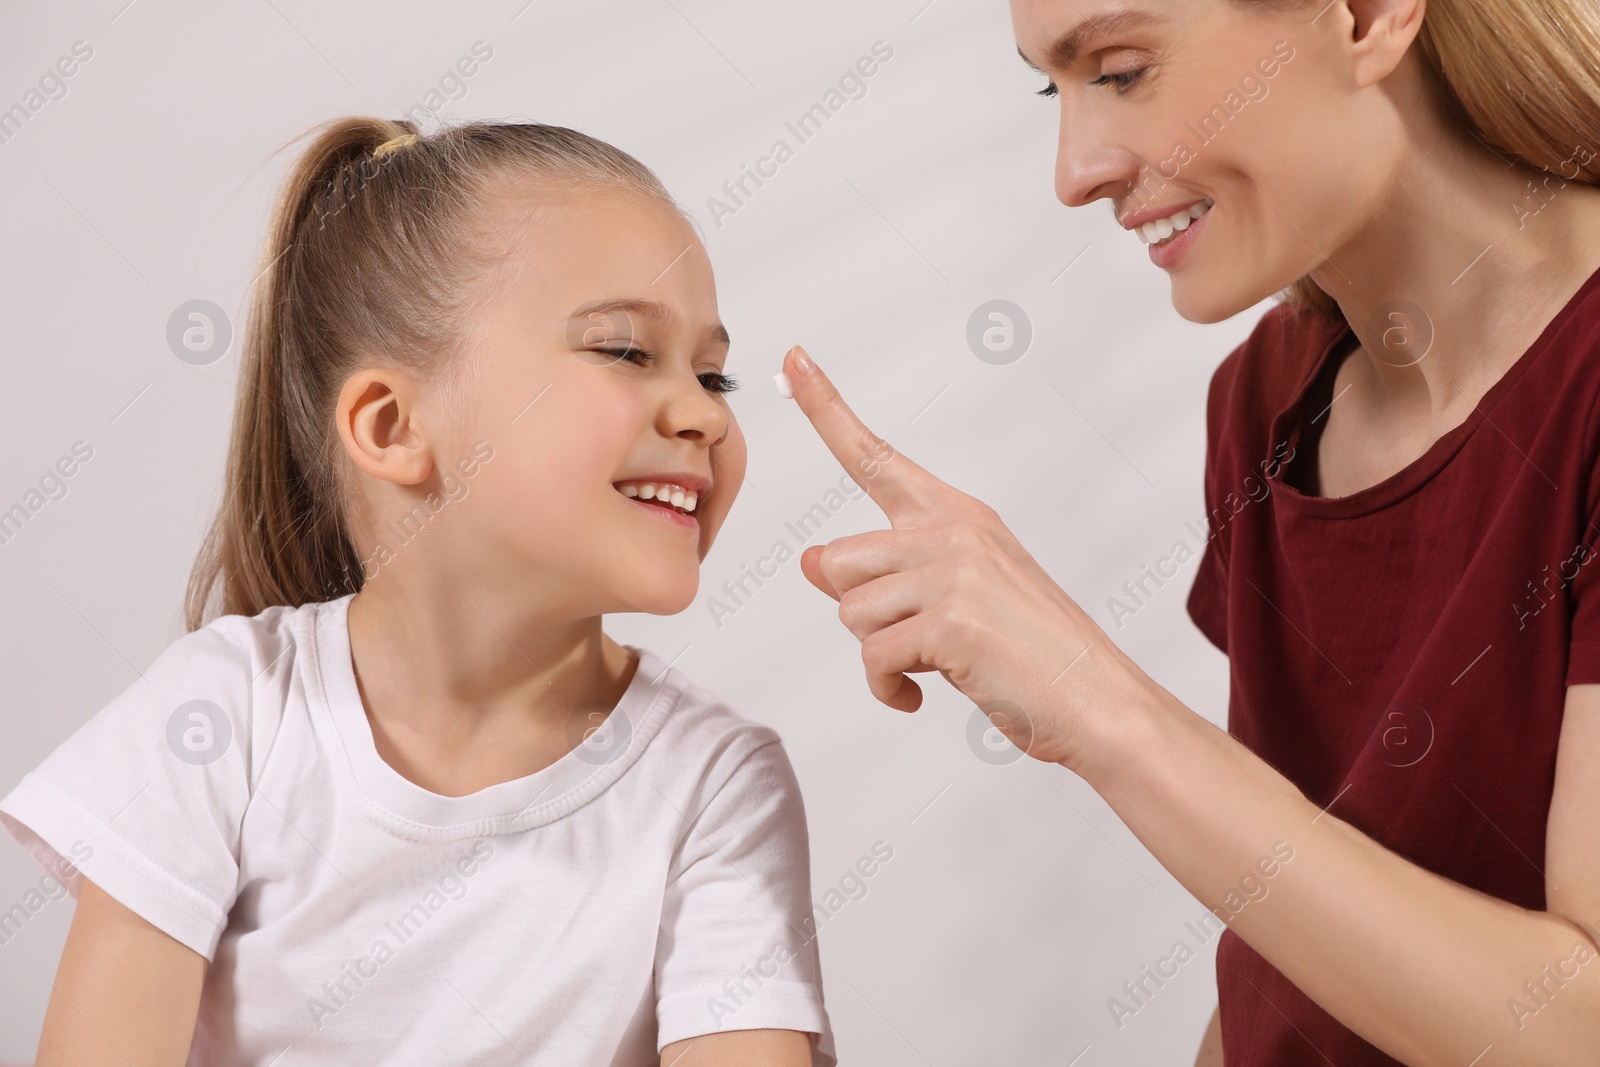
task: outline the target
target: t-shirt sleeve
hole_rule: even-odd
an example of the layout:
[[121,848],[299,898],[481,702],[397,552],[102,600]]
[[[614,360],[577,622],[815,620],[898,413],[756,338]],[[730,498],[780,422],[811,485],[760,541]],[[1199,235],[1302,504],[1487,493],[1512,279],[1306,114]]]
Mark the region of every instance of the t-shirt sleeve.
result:
[[1224,523],[1219,530],[1212,526],[1214,512],[1221,506],[1222,496],[1220,466],[1222,457],[1221,436],[1226,419],[1227,394],[1233,368],[1242,354],[1237,348],[1214,372],[1208,389],[1206,423],[1207,441],[1203,481],[1203,494],[1206,513],[1203,525],[1207,536],[1186,605],[1190,617],[1205,636],[1220,650],[1227,652],[1228,576],[1230,527]]
[[747,753],[696,816],[692,813],[668,877],[656,964],[658,1049],[678,1040],[721,1031],[768,1028],[812,1033],[813,1067],[833,1067],[837,1062],[822,993],[820,963],[810,898],[809,842],[802,797],[789,758],[775,734]]
[[0,823],[77,898],[84,876],[134,912],[210,961],[237,893],[239,830],[249,793],[250,654],[218,622],[175,641],[137,679],[56,748],[0,802]]

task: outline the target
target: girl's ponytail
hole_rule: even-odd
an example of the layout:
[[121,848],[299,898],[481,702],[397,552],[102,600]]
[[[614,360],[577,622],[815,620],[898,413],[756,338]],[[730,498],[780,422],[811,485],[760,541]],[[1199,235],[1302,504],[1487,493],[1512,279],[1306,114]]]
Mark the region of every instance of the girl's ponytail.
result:
[[[190,631],[202,626],[208,613],[253,615],[274,604],[296,605],[343,594],[359,565],[337,514],[319,501],[305,444],[321,435],[320,418],[297,361],[308,354],[291,349],[303,333],[294,320],[303,311],[290,300],[296,276],[306,269],[299,256],[304,228],[327,225],[317,218],[317,206],[339,173],[391,138],[409,131],[394,123],[349,118],[327,126],[294,167],[275,206],[252,295],[242,354],[222,505],[201,547],[186,595],[186,626]],[[221,605],[208,603],[220,583]]]
[[327,600],[360,590],[365,575],[346,520],[346,457],[333,423],[338,392],[357,367],[383,361],[426,373],[448,372],[473,271],[482,264],[484,250],[472,247],[468,216],[496,177],[526,178],[535,197],[557,186],[623,186],[677,208],[657,178],[632,156],[574,130],[534,124],[473,122],[419,137],[413,123],[360,117],[323,124],[286,181],[275,209],[249,306],[222,503],[198,554],[185,597],[185,628],[198,629],[216,614],[255,615],[269,607]]

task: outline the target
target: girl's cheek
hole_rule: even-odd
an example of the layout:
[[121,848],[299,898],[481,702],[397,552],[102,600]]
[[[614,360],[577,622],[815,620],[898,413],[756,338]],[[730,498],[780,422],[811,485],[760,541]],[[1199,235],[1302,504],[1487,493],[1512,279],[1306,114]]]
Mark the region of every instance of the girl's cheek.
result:
[[741,479],[747,463],[747,444],[739,424],[730,417],[728,429],[722,442],[713,448],[713,462],[721,464],[726,473],[737,479]]
[[748,458],[746,442],[736,421],[730,421],[729,429],[722,443],[713,448],[712,458],[715,480],[718,485],[729,487],[729,492],[717,494],[721,499],[717,512],[718,524],[731,508],[741,487],[748,464]]

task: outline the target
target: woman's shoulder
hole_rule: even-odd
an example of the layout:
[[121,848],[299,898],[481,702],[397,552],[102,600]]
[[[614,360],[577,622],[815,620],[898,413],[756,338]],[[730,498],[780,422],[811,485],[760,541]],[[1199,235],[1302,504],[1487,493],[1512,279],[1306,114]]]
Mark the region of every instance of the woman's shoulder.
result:
[[1325,311],[1296,305],[1286,301],[1274,305],[1260,318],[1248,336],[1225,357],[1214,372],[1211,384],[1211,406],[1246,405],[1252,410],[1277,410],[1273,402],[1287,402],[1321,355],[1347,327],[1339,310]]
[[1567,304],[1546,327],[1547,341],[1564,355],[1556,370],[1557,375],[1573,379],[1581,379],[1591,390],[1600,384],[1600,269],[1596,269],[1570,298]]
[[1339,310],[1324,311],[1283,302],[1274,305],[1259,319],[1249,335],[1222,360],[1211,376],[1206,403],[1207,443],[1214,457],[1229,447],[1230,442],[1244,442],[1247,450],[1259,448],[1269,434],[1272,418],[1289,405],[1319,359],[1348,327]]

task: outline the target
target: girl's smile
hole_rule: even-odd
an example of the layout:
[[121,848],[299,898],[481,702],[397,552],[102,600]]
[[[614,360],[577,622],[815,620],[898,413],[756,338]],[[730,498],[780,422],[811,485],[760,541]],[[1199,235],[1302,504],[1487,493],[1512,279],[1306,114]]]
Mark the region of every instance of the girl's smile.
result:
[[699,503],[710,496],[711,480],[693,474],[673,473],[637,478],[614,483],[618,491],[636,506],[644,508],[658,519],[665,519],[682,528],[699,531],[699,523],[694,514]]

